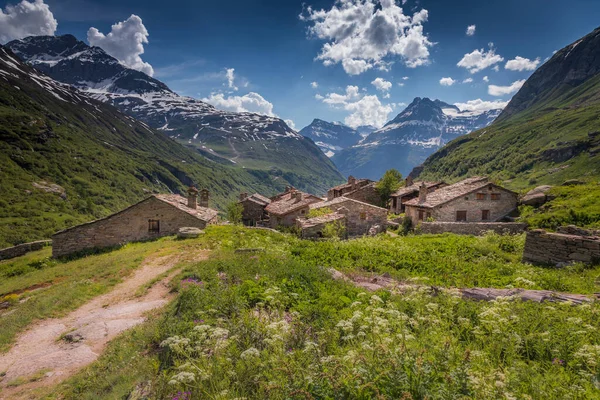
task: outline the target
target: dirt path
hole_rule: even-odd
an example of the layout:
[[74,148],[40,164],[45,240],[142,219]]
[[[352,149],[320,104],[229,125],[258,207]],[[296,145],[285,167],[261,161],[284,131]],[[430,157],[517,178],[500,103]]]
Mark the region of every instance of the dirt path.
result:
[[[32,389],[54,385],[66,379],[97,359],[103,351],[108,342],[124,331],[143,322],[148,311],[164,306],[173,296],[169,291],[168,283],[178,270],[171,271],[169,275],[153,284],[142,296],[135,297],[136,292],[142,287],[173,268],[182,258],[178,255],[150,258],[128,278],[118,285],[110,292],[98,297],[62,318],[45,320],[35,324],[19,336],[15,344],[7,353],[0,355],[0,368],[5,374],[0,383],[0,399],[27,398],[27,392]],[[194,253],[194,260],[206,259],[207,252]],[[26,382],[34,377],[37,381],[10,387],[10,383],[18,381]],[[185,258],[189,259],[190,253]]]

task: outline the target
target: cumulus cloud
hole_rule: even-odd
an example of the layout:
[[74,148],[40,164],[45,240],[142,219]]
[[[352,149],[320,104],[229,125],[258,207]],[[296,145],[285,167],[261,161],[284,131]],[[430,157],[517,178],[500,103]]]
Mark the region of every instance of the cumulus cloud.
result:
[[472,24],[474,25],[469,25],[466,30],[466,35],[469,36],[473,36],[475,33],[476,29],[476,25]]
[[235,91],[239,90],[238,89],[235,85],[234,83],[235,79],[235,75],[234,73],[235,69],[233,68],[227,68],[226,71],[225,76],[227,80],[227,84],[229,88]]
[[290,128],[294,130],[296,129],[294,121],[290,119],[285,119],[284,121]]
[[539,57],[534,60],[531,60],[527,58],[516,56],[515,59],[510,60],[505,64],[505,69],[516,71],[525,71],[523,70],[531,71],[535,70],[540,63],[540,59]]
[[242,112],[251,112],[271,116],[276,116],[273,112],[273,104],[266,100],[259,93],[251,92],[242,96],[226,96],[222,93],[212,93],[208,98],[204,98],[201,100],[211,104],[217,108],[225,111]]
[[469,72],[473,74],[487,68],[492,66],[504,60],[504,58],[499,55],[495,54],[495,49],[491,45],[487,52],[483,49],[477,49],[470,53],[465,54],[461,60],[457,64],[457,66],[465,68],[469,70]]
[[112,25],[111,30],[106,36],[97,29],[93,27],[89,28],[87,34],[87,38],[90,45],[100,47],[109,54],[117,59],[124,65],[128,67],[145,73],[152,76],[154,72],[152,67],[149,63],[142,61],[141,56],[144,52],[144,44],[148,44],[148,38],[149,34],[140,17],[133,14],[126,20]]
[[472,83],[473,81],[473,79],[471,78],[467,78],[463,80],[462,83]]
[[522,87],[525,82],[524,78],[523,80],[518,80],[514,82],[509,86],[505,86],[489,85],[488,88],[488,93],[493,96],[501,96],[513,93],[517,91]]
[[379,77],[374,80],[371,83],[377,90],[385,92],[389,90],[392,86],[392,83],[380,77]]
[[404,76],[403,78],[402,76],[402,80],[407,80],[410,78],[408,76]]
[[485,82],[489,82],[489,80],[488,76],[485,76],[481,79]]
[[393,111],[393,107],[388,104],[382,104],[377,95],[361,95],[357,86],[348,85],[344,94],[333,93],[329,93],[321,100],[325,103],[333,107],[351,112],[344,120],[345,124],[354,128],[363,125],[372,125],[377,127],[381,126],[387,121],[389,113]]
[[312,88],[318,88],[319,85],[318,84],[316,81],[312,81],[314,82],[310,82],[312,83],[310,84]]
[[494,101],[486,101],[479,99],[470,100],[465,103],[454,103],[454,105],[458,107],[462,112],[467,110],[472,111],[482,112],[491,110],[496,109],[501,109],[505,108],[509,101],[502,101],[498,100]]
[[399,56],[407,66],[412,68],[429,63],[429,49],[433,44],[424,32],[423,24],[428,18],[428,10],[422,9],[411,16],[404,14],[403,9],[392,0],[366,0],[362,1],[348,0],[339,0],[328,10],[317,10],[308,6],[300,16],[300,19],[313,25],[309,28],[309,34],[326,41],[317,57],[325,66],[341,63],[348,74],[357,75],[375,66],[385,69],[389,67],[381,62],[384,58]]
[[319,100],[323,100],[324,98],[325,97],[320,94],[315,94],[315,99]]
[[50,35],[54,35],[58,24],[49,7],[43,0],[36,0],[32,2],[24,0],[15,5],[8,4],[3,11],[0,7],[0,43],[5,43],[15,39],[20,39],[29,36]]
[[452,86],[455,82],[456,84],[456,80],[455,80],[450,77],[444,77],[440,79],[439,83],[443,86]]

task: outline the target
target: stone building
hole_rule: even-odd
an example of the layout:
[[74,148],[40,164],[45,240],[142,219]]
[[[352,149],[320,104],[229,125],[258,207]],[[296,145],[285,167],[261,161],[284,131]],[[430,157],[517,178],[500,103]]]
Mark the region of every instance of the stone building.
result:
[[239,202],[242,206],[242,221],[245,226],[256,226],[258,222],[264,221],[267,217],[267,213],[265,209],[271,202],[271,199],[256,193],[250,196],[246,193],[241,193]]
[[368,179],[357,179],[349,175],[347,183],[336,186],[328,190],[327,195],[327,200],[332,200],[335,198],[343,196],[351,192],[355,192],[356,190],[361,188],[373,182]]
[[397,214],[405,213],[405,203],[413,199],[418,197],[420,188],[422,184],[425,184],[429,193],[431,193],[438,189],[448,185],[442,181],[436,182],[424,182],[420,181],[414,182],[410,176],[405,180],[405,186],[400,188],[389,197],[391,198],[390,205],[390,212]]
[[161,194],[153,195],[119,212],[102,219],[76,226],[56,233],[52,239],[52,249],[53,257],[58,257],[86,250],[116,246],[129,242],[146,240],[168,235],[175,235],[180,227],[194,227],[203,229],[209,224],[217,223],[217,211],[208,207],[209,197],[208,190],[200,191],[200,206],[197,201],[198,191],[193,187],[188,190],[187,199],[179,195],[167,194]]
[[281,226],[290,227],[295,226],[296,222],[296,218],[305,216],[309,209],[309,205],[315,203],[324,201],[322,199],[313,195],[305,193],[295,189],[290,189],[284,193],[278,195],[271,198],[271,203],[264,208],[268,215],[268,226],[275,229]]
[[297,220],[297,224],[300,229],[302,239],[303,238],[319,238],[323,237],[323,231],[328,224],[337,222],[341,224],[345,227],[346,223],[346,214],[335,212],[329,214],[307,219],[299,218]]
[[366,185],[360,187],[353,191],[344,194],[344,197],[356,200],[361,202],[370,204],[375,206],[379,206],[383,203],[380,195],[376,188],[377,182],[372,181]]
[[[342,196],[329,201],[312,204],[308,207],[312,210],[327,208],[333,212],[328,215],[334,220],[340,220],[342,214],[348,237],[379,233],[385,230],[387,226],[387,210],[383,208]],[[318,235],[318,225],[322,229],[327,222],[329,222],[325,216],[308,219],[299,219],[297,224],[302,230],[303,237],[309,237],[309,235]]]
[[518,200],[518,194],[491,182],[485,177],[473,177],[448,186],[442,187],[429,194],[426,183],[420,185],[418,198],[405,202],[405,212],[415,226],[423,221],[430,220],[442,222],[491,222],[498,221],[507,216],[517,208]]

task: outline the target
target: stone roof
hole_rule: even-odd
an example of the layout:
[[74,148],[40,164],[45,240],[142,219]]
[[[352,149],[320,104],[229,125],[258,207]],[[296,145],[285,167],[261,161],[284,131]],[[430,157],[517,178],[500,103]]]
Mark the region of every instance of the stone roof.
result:
[[309,228],[327,223],[343,219],[345,218],[345,215],[338,213],[331,213],[326,215],[305,219],[297,219],[299,224],[302,229]]
[[189,208],[187,205],[187,199],[179,195],[173,194],[155,194],[154,197],[187,213],[201,220],[208,222],[214,219],[218,215],[218,211],[213,209],[199,206],[195,209]]
[[412,184],[412,185],[399,188],[396,192],[390,195],[392,197],[402,197],[408,195],[412,193],[418,192],[420,187],[422,183],[426,183],[425,184],[427,188],[431,188],[438,185],[443,183],[442,181],[434,182],[421,181],[417,181]]
[[[497,187],[501,187],[492,183],[490,183],[487,177],[472,177],[453,184],[436,190],[426,196],[426,201],[422,203],[419,202],[419,197],[404,203],[409,206],[416,206],[428,208],[433,208],[460,197],[477,190],[479,190],[491,184]],[[511,192],[507,189],[503,188],[501,189]]]
[[253,202],[262,206],[265,206],[271,203],[271,199],[268,198],[257,193],[256,193],[250,196],[241,201],[249,201]]
[[[348,189],[352,188],[353,185],[351,183],[344,183],[331,188],[330,191],[333,190],[337,190]],[[373,182],[373,181],[369,179],[364,178],[362,179],[356,179],[355,183],[353,184],[356,186],[358,186],[362,184],[363,186],[369,183]]]
[[342,204],[346,202],[352,202],[357,203],[365,207],[381,209],[382,210],[387,210],[383,208],[367,203],[363,202],[357,200],[342,196],[333,199],[328,201],[324,201],[316,203],[309,205],[309,209],[316,209],[333,206],[338,204]]
[[265,209],[270,214],[282,216],[285,215],[314,203],[323,201],[323,199],[313,195],[301,192],[303,196],[301,200],[296,199],[295,194],[299,191],[291,191],[278,196],[278,199],[271,202]]

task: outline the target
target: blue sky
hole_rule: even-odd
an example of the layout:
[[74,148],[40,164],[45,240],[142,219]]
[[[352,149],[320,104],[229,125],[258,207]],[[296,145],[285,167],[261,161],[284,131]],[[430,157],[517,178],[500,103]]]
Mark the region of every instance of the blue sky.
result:
[[[297,1],[284,0],[242,1],[181,1],[44,0],[58,24],[54,34],[70,33],[87,42],[89,27],[97,28],[99,39],[94,44],[110,46],[123,62],[128,52],[152,66],[155,76],[180,94],[208,100],[223,108],[271,113],[294,123],[297,130],[310,123],[313,118],[344,121],[352,125],[371,123],[379,125],[392,118],[417,96],[435,98],[467,107],[464,103],[479,100],[468,107],[487,108],[490,101],[506,102],[535,68],[555,51],[576,40],[600,25],[600,1],[588,0],[507,0],[469,1],[423,0],[369,2]],[[132,14],[140,17],[133,29],[145,28],[148,43],[107,42],[104,37],[115,23],[128,20]],[[392,16],[405,20],[393,30],[369,31],[364,29],[374,24],[374,15],[384,12],[389,26]],[[9,12],[5,5],[19,3],[0,1],[4,12],[0,17],[0,25]],[[343,15],[362,15],[362,19],[344,23]],[[344,37],[339,28],[351,25],[354,30]],[[467,35],[468,25],[475,25],[474,34]],[[410,45],[403,48],[407,34],[411,37]],[[325,44],[330,44],[329,51],[323,52]],[[468,54],[462,67],[457,65]],[[144,53],[139,55],[139,46],[143,46]],[[369,68],[359,74],[360,67]]]

